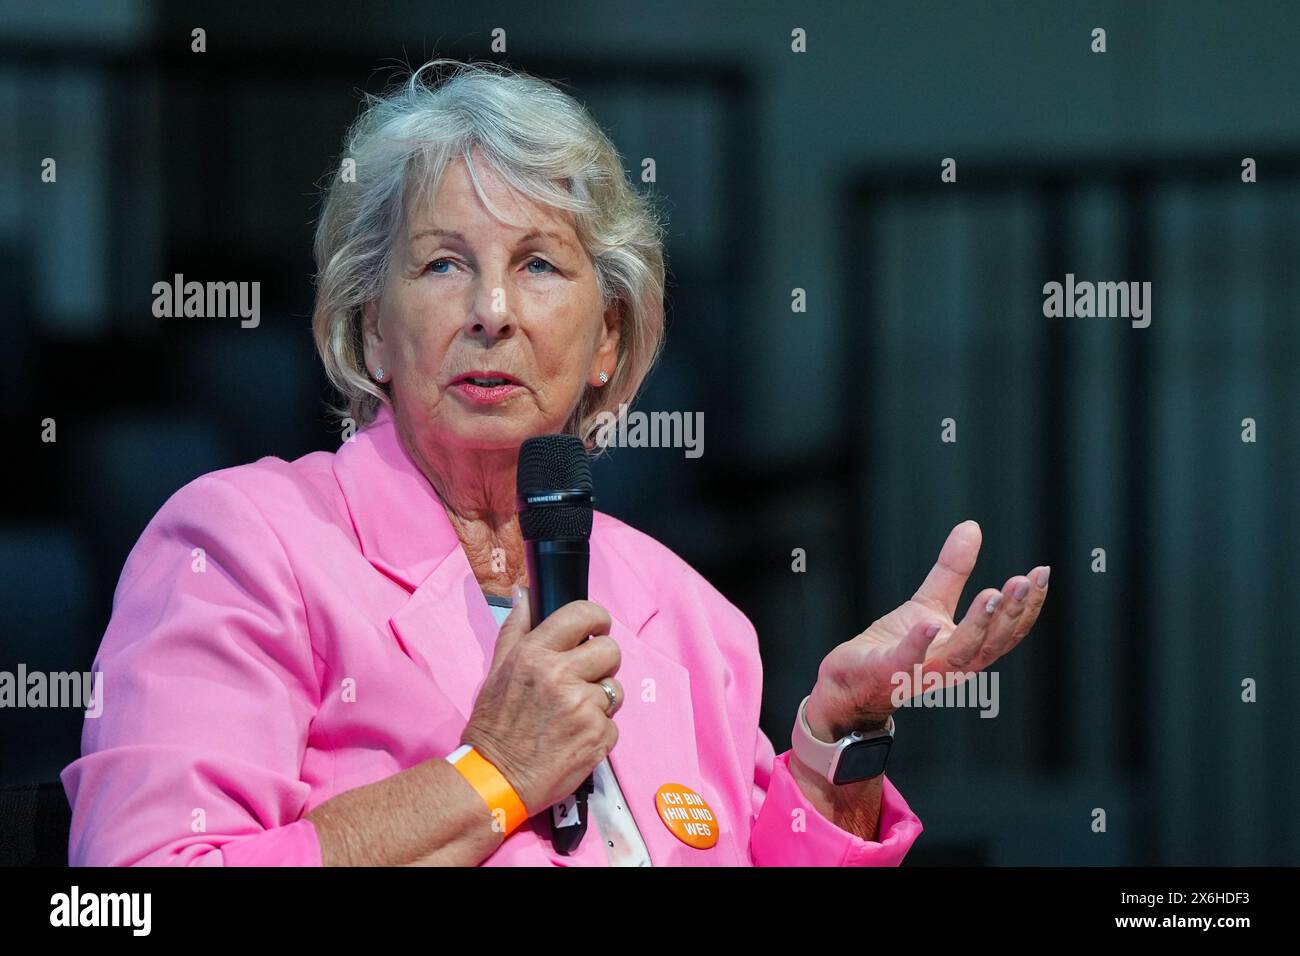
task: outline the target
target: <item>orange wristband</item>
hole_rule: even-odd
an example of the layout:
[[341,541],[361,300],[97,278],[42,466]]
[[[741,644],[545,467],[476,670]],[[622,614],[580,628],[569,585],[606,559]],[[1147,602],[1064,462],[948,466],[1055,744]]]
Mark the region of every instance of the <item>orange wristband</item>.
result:
[[528,815],[525,806],[516,792],[499,770],[470,745],[461,745],[446,758],[462,775],[482,798],[495,818],[499,811],[504,814],[504,830],[506,837],[528,819]]

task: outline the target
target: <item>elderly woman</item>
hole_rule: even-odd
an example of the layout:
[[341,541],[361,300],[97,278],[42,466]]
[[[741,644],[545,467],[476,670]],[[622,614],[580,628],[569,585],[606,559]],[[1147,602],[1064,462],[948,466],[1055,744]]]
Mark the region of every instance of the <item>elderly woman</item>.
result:
[[[95,667],[106,675],[103,716],[85,722],[83,753],[61,776],[73,808],[70,862],[97,865],[898,865],[922,827],[882,770],[893,737],[894,677],[918,666],[947,682],[967,678],[1010,650],[1032,627],[1046,596],[1046,566],[980,593],[958,624],[957,604],[981,543],[975,522],[958,524],[914,597],[829,653],[792,724],[792,749],[779,755],[758,725],[762,676],[756,634],[748,619],[666,546],[598,511],[591,536],[590,600],[568,603],[530,630],[524,549],[515,507],[518,449],[529,436],[568,432],[593,449],[597,415],[633,398],[657,355],[663,330],[662,230],[648,203],[628,186],[617,151],[579,104],[551,85],[499,67],[456,64],[431,83],[432,62],[363,113],[348,137],[344,169],[329,189],[315,244],[319,278],[314,338],[331,380],[347,400],[344,440],[336,453],[316,452],[291,462],[272,457],[201,476],[170,497],[126,560]],[[560,847],[556,838],[590,776],[584,839]]]

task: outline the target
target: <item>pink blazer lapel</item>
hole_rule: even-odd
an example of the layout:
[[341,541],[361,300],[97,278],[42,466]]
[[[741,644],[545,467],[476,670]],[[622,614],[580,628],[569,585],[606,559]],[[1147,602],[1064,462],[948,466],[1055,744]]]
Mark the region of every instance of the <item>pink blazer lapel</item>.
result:
[[342,444],[335,457],[334,470],[364,557],[377,569],[407,590],[411,595],[386,622],[402,651],[429,676],[455,708],[462,721],[467,721],[478,688],[486,674],[496,634],[496,625],[438,495],[404,449],[390,410],[382,405],[375,421]]
[[[593,531],[590,598],[609,610],[614,623],[610,634],[618,641],[622,655],[618,678],[625,691],[625,702],[613,718],[620,735],[609,759],[654,865],[740,865],[739,849],[733,834],[737,825],[749,823],[727,819],[727,811],[704,782],[699,762],[690,673],[686,666],[655,647],[649,631],[657,609],[653,595],[644,587],[634,569],[610,545],[608,517],[598,513]],[[713,849],[701,850],[685,845],[670,832],[657,813],[656,794],[661,787],[674,782],[699,791],[718,817],[722,835]]]
[[679,842],[660,819],[656,805],[656,792],[665,784],[676,783],[700,789],[689,674],[683,666],[639,639],[615,616],[612,634],[622,650],[622,663],[617,676],[627,695],[624,704],[613,718],[620,736],[608,758],[654,864],[663,865],[677,857],[712,852],[692,849]]
[[495,621],[464,553],[459,548],[448,555],[389,620],[392,632],[406,654],[424,670],[453,705],[464,721],[468,721],[477,693],[489,670],[498,630]]

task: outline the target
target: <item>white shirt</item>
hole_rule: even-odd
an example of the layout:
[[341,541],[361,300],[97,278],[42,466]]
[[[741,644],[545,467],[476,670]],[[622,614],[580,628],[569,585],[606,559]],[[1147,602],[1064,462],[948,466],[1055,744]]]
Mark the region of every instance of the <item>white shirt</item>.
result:
[[[608,759],[603,759],[592,771],[594,788],[588,799],[589,828],[584,840],[592,837],[590,824],[593,819],[606,848],[610,866],[652,866],[649,855],[634,819],[628,807]],[[510,599],[484,594],[499,626],[510,613]]]

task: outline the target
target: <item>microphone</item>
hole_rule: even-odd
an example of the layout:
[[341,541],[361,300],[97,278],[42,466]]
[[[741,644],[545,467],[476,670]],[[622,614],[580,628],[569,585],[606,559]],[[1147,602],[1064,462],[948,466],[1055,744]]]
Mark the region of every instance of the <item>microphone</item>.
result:
[[[517,493],[516,504],[524,545],[529,582],[530,630],[564,604],[588,597],[589,542],[593,521],[593,489],[590,464],[583,442],[573,435],[544,435],[527,439],[522,443],[517,468]],[[556,851],[567,856],[575,851],[586,831],[588,795],[594,790],[593,776],[589,775],[576,792],[551,807],[552,841]]]

